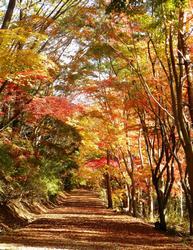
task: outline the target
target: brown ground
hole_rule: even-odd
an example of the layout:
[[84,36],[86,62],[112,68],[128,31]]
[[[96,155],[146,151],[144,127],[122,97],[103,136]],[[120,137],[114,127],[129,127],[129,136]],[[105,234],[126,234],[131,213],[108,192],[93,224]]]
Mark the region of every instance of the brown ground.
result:
[[[134,249],[142,250],[147,249],[171,249],[176,250],[193,249],[190,245],[187,245],[180,237],[168,236],[163,234],[154,229],[154,227],[139,220],[125,215],[119,215],[111,210],[106,209],[102,202],[95,193],[90,192],[83,190],[74,190],[68,198],[66,198],[59,208],[50,209],[48,213],[40,215],[38,219],[26,227],[18,229],[12,232],[4,233],[0,233],[0,243],[10,243],[14,245],[13,243],[18,243],[25,246],[23,249],[27,249],[28,246],[33,246],[36,250],[39,246],[52,248],[69,249],[104,250],[113,249],[117,250]],[[7,249],[20,249],[22,248],[7,248],[0,244],[0,250]]]

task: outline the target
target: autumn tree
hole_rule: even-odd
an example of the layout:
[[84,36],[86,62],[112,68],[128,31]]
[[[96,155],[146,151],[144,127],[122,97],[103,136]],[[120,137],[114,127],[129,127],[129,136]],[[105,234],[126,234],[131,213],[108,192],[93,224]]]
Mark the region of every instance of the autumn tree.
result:
[[74,0],[70,1],[14,1],[10,0],[1,5],[0,55],[1,53],[0,74],[0,122],[1,144],[2,151],[1,160],[1,193],[2,197],[1,202],[7,212],[10,208],[15,217],[22,217],[17,213],[16,206],[21,206],[21,200],[30,200],[37,199],[40,201],[42,198],[47,199],[52,195],[56,195],[59,189],[64,188],[64,183],[68,178],[72,169],[77,167],[75,160],[75,155],[80,144],[81,139],[77,130],[72,126],[67,121],[77,109],[65,98],[60,97],[55,88],[58,77],[61,72],[61,58],[65,50],[71,43],[73,38],[70,34],[70,18],[76,14],[80,6],[84,6],[87,2]]
[[[190,26],[192,21],[191,2],[178,1],[174,3],[169,1],[159,2],[146,1],[146,3],[138,3],[138,1],[133,1],[128,3],[125,1],[112,1],[107,9],[107,12],[120,12],[124,13],[130,17],[134,17],[134,24],[132,28],[133,32],[133,40],[131,43],[136,54],[133,57],[134,62],[137,63],[137,76],[146,91],[147,95],[151,97],[161,107],[158,99],[152,94],[150,85],[147,78],[144,73],[141,66],[142,58],[135,43],[140,41],[140,37],[144,37],[146,40],[146,54],[148,52],[149,62],[145,61],[147,65],[151,62],[153,77],[163,79],[167,84],[170,89],[170,97],[172,113],[168,107],[163,109],[167,113],[169,110],[171,118],[175,121],[175,125],[177,129],[178,135],[186,157],[187,167],[185,174],[187,171],[189,181],[188,188],[190,188],[190,192],[189,194],[192,200],[192,173],[191,169],[192,163],[191,122],[192,124],[191,105],[191,52],[191,45],[190,45],[192,37]],[[192,235],[192,214],[189,208],[190,220],[190,232]],[[136,23],[140,29],[136,33],[135,29]],[[188,207],[192,206],[192,201],[187,201]],[[133,63],[129,65],[134,69]],[[156,74],[158,67],[160,73]]]

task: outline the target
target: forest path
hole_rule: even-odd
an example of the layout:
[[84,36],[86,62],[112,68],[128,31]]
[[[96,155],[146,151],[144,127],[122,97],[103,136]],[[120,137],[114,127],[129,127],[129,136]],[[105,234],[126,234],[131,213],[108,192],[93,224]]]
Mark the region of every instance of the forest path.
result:
[[64,249],[68,250],[73,249],[82,250],[99,250],[101,249],[106,250],[110,249],[112,250],[135,249],[139,250],[148,249],[171,249],[176,250],[193,249],[193,247],[184,244],[179,237],[170,237],[163,234],[154,229],[154,227],[141,221],[141,220],[125,215],[121,215],[117,214],[111,210],[105,208],[105,206],[96,193],[83,190],[74,190],[69,197],[64,200],[60,207],[48,210],[50,211],[45,214],[41,214],[37,220],[23,228],[18,229],[12,232],[0,235],[0,246],[0,250],[11,249],[32,249],[36,250],[41,249]]

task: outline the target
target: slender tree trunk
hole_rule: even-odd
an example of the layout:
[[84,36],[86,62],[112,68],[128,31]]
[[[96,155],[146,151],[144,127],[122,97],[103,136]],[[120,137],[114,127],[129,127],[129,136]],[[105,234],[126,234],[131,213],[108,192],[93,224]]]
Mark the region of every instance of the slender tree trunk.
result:
[[187,193],[186,195],[186,204],[188,209],[189,221],[189,234],[192,235],[193,235],[193,219],[192,210],[193,208],[191,199]]
[[[106,186],[107,194],[108,208],[113,208],[112,194],[111,181],[110,175],[108,171],[108,169],[105,174],[105,178]],[[110,166],[110,153],[108,149],[107,152],[107,165]]]
[[150,183],[149,190],[149,217],[152,222],[154,218],[154,203],[153,196],[153,192],[151,184]]
[[138,213],[141,215],[139,216],[143,216],[144,205],[142,199],[143,194],[142,196],[142,190],[138,189],[137,203],[137,207]]
[[127,183],[126,185],[127,195],[127,201],[128,205],[127,203],[128,207],[128,211],[131,215],[132,211],[132,203],[131,198],[130,187]]
[[143,208],[142,212],[143,218],[146,218],[147,216],[146,211],[146,207],[144,202],[142,202],[142,210]]
[[184,215],[183,206],[183,190],[181,186],[180,200],[180,218],[181,216],[180,220],[182,223]]
[[[180,162],[177,157],[177,159],[178,167],[181,179],[181,215],[182,216],[183,216],[183,190],[184,192],[185,199],[186,203],[186,206],[188,210],[189,220],[189,231],[190,235],[193,235],[193,221],[192,210],[193,208],[192,203],[192,199],[191,197],[189,188],[187,186],[186,180],[186,176],[185,174],[183,175],[182,167]],[[182,217],[181,217],[181,221],[182,219]]]
[[1,28],[2,29],[7,29],[12,18],[14,9],[16,4],[16,0],[9,0],[8,6],[5,14]]
[[[182,7],[179,12],[179,19],[178,42],[178,68],[180,73],[180,80],[177,79],[177,72],[173,72],[174,77],[176,86],[174,90],[172,90],[176,93],[176,97],[177,111],[174,106],[173,107],[176,124],[178,125],[178,134],[181,139],[186,158],[187,167],[188,179],[190,190],[190,195],[191,199],[188,206],[190,223],[190,234],[193,235],[192,225],[193,215],[193,157],[193,153],[192,142],[190,134],[190,129],[184,117],[183,106],[183,94],[182,90],[183,84],[182,80],[184,76],[186,77],[188,97],[188,102],[189,112],[192,124],[191,123],[191,127],[193,123],[193,85],[192,64],[190,58],[188,47],[186,43],[186,15]],[[174,53],[173,46],[172,37],[170,34],[170,55],[174,58]],[[176,66],[173,58],[172,65],[174,69]],[[189,201],[189,196],[188,199]]]
[[133,216],[136,217],[137,217],[137,206],[136,202],[137,204],[136,197],[136,192],[134,183],[134,179],[132,182],[131,192],[132,200],[132,204]]
[[128,208],[128,204],[129,206],[128,201],[128,194],[127,185],[125,185],[125,203],[124,201],[125,206],[124,206],[127,210]]
[[190,189],[190,196],[191,198],[188,205],[189,216],[190,230],[190,235],[193,235],[193,157],[192,148],[189,147],[185,152],[186,156],[187,167],[188,177],[188,181]]
[[189,214],[189,229],[190,235],[193,235],[193,219],[192,212],[190,209]]
[[[187,163],[188,179],[189,184],[190,188],[192,202],[193,204],[193,155],[190,156],[192,157],[188,156]],[[189,153],[188,154],[189,156]]]
[[112,195],[112,191],[111,187],[110,176],[108,172],[103,176],[105,176],[106,188],[107,194],[108,208],[113,208]]

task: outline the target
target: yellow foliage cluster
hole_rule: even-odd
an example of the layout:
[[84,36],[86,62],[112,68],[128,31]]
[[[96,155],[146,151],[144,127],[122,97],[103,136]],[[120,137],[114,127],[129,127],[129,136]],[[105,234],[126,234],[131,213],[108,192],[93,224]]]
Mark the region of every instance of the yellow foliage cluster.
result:
[[17,27],[12,29],[0,30],[0,78],[4,78],[8,77],[12,74],[29,70],[41,70],[48,74],[49,76],[50,72],[53,77],[53,73],[58,71],[56,64],[54,63],[46,56],[38,52],[42,44],[46,40],[47,36],[43,34],[37,32],[33,32],[31,29],[27,29],[22,27]]

